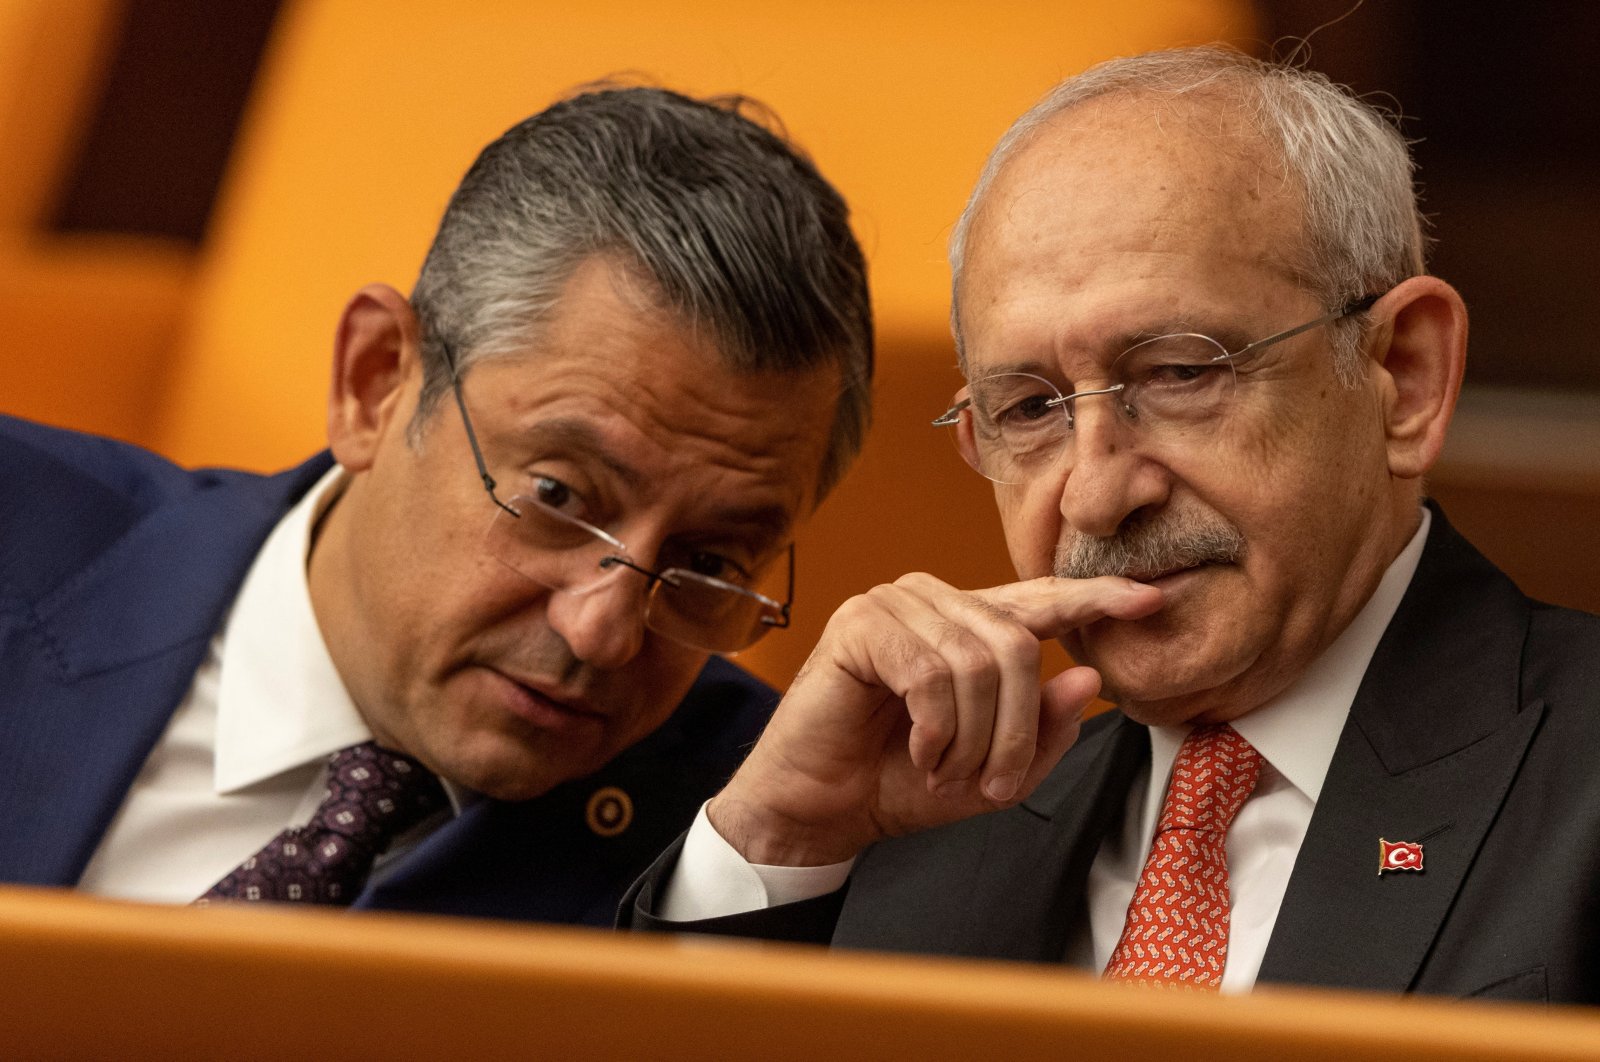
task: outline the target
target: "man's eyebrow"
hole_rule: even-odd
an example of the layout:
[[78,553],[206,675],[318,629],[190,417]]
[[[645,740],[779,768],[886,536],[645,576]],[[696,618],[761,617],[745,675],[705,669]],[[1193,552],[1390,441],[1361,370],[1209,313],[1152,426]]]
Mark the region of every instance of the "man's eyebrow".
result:
[[[1144,341],[1163,336],[1179,334],[1200,334],[1212,339],[1231,352],[1253,341],[1247,331],[1234,324],[1228,324],[1220,319],[1201,320],[1191,316],[1156,319],[1140,327],[1118,331],[1093,344],[1103,357],[1111,359]],[[973,378],[1002,373],[1026,373],[1050,378],[1061,375],[1061,364],[1054,359],[1031,356],[1007,361],[978,365],[979,358],[972,358]]]
[[580,419],[559,417],[541,421],[520,434],[525,442],[543,447],[551,446],[579,453],[598,461],[631,488],[638,488],[644,480],[638,470],[625,463],[609,450],[600,434],[591,423]]
[[708,526],[723,528],[753,528],[760,536],[761,544],[779,541],[789,534],[794,524],[793,514],[781,505],[754,505],[745,507],[737,506],[721,509],[708,515]]

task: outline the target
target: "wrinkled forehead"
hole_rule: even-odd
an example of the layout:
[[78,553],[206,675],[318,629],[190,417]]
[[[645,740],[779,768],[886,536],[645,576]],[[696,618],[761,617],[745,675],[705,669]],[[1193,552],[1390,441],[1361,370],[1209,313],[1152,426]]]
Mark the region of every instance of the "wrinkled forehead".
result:
[[969,358],[991,317],[1021,303],[1033,305],[1054,295],[1080,312],[1102,294],[1135,314],[1145,299],[1153,316],[1181,313],[1185,305],[1211,305],[1238,287],[1276,284],[1295,291],[1304,287],[1305,217],[1302,183],[1287,172],[1280,153],[1234,103],[1213,99],[1139,94],[1109,97],[1082,103],[1050,119],[1002,166],[972,221],[958,294],[965,347]]

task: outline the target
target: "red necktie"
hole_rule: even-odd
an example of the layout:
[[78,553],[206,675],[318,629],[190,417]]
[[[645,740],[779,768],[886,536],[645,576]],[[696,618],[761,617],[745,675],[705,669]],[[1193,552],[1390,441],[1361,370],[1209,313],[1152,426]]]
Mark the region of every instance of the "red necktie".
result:
[[1261,762],[1260,754],[1228,725],[1208,725],[1194,729],[1181,745],[1149,856],[1128,910],[1124,929],[1105,972],[1107,979],[1217,990],[1225,967],[1231,911],[1225,840],[1235,814],[1256,785]]

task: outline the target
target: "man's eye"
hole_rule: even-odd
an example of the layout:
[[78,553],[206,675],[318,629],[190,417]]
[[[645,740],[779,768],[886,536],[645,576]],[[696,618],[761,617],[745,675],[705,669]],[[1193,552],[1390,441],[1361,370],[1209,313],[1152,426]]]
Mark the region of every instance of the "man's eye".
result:
[[1190,364],[1155,365],[1149,372],[1147,378],[1151,382],[1180,384],[1195,380],[1211,371],[1215,371],[1215,366]]
[[1233,370],[1222,347],[1213,340],[1199,335],[1179,334],[1152,339],[1128,349],[1114,368],[1114,375],[1132,387],[1177,391],[1186,391],[1204,387],[1231,374]]
[[534,495],[537,500],[550,507],[562,511],[566,511],[577,503],[576,495],[565,483],[548,476],[535,476],[534,481]]
[[1058,396],[1053,392],[1040,392],[1019,395],[1008,398],[997,404],[996,412],[992,416],[992,421],[1003,430],[1018,430],[1035,426],[1042,422],[1051,426],[1064,419],[1062,412],[1051,404]]
[[1052,410],[1049,404],[1053,396],[1041,393],[1028,396],[1012,404],[1003,411],[1002,418],[1008,420],[1033,421],[1052,414]]
[[745,586],[749,581],[748,573],[739,565],[725,556],[710,551],[699,551],[690,555],[686,568],[693,573]]
[[1207,385],[1229,370],[1229,366],[1212,363],[1173,363],[1153,365],[1143,372],[1140,383],[1146,387],[1167,388],[1190,388]]

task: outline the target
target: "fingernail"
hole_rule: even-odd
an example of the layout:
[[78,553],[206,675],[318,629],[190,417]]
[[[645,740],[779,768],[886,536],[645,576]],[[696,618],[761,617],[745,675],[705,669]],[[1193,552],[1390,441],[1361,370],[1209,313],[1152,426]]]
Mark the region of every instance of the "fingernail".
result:
[[934,789],[936,796],[942,799],[955,799],[964,793],[967,783],[962,780],[943,782]]
[[997,776],[991,779],[985,787],[986,794],[992,800],[1002,802],[1010,800],[1015,794],[1020,783],[1020,773],[1010,773]]

